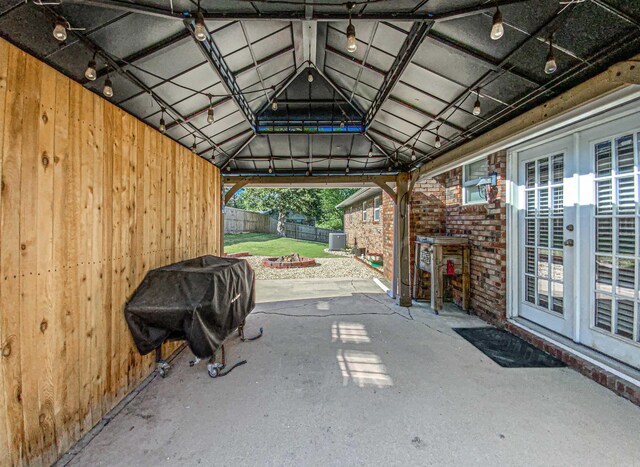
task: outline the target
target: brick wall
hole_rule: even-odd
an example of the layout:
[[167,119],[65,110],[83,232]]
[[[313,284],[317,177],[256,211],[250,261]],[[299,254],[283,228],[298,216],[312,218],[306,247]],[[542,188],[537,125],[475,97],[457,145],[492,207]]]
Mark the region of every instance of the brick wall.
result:
[[[344,230],[347,235],[347,245],[351,247],[355,246],[366,249],[367,253],[382,253],[386,257],[383,242],[383,225],[381,221],[374,221],[374,198],[381,195],[378,194],[364,200],[367,204],[367,220],[363,222],[363,213],[362,206],[363,202],[358,203],[345,209],[344,216]],[[381,220],[383,215],[383,207],[381,207]]]
[[[443,234],[468,237],[471,245],[471,296],[470,306],[472,311],[488,321],[495,322],[506,318],[506,206],[504,202],[505,186],[503,182],[506,174],[506,154],[504,151],[488,156],[489,173],[495,171],[498,175],[498,187],[491,192],[487,203],[471,205],[462,205],[462,168],[457,168],[431,179],[422,181],[416,185],[412,194],[410,216],[410,240],[414,241],[416,235],[428,235]],[[461,304],[461,282],[454,278],[452,282],[452,293],[454,302]]]
[[[506,152],[501,152],[488,156],[489,173],[496,171],[498,178],[498,185],[488,196],[490,202],[473,205],[462,205],[462,168],[457,168],[438,178],[445,185],[446,197],[446,234],[456,236],[468,236],[471,246],[471,308],[474,312],[490,322],[500,321],[506,319],[506,205],[505,201]],[[453,280],[454,301],[461,304],[461,285],[459,281]]]

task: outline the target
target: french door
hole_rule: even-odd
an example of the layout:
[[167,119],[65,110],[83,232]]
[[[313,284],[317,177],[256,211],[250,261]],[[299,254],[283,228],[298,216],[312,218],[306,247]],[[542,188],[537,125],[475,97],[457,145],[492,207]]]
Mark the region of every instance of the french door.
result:
[[578,336],[580,342],[610,356],[640,369],[640,143],[640,126],[637,114],[630,118],[590,130],[581,136],[580,153],[588,157],[581,158],[579,170],[585,179],[585,189],[581,191],[581,206],[584,206],[585,215],[581,217],[581,227],[590,234],[580,246],[580,255],[589,260],[580,271],[580,288],[578,292],[586,312],[581,318]]
[[518,153],[519,177],[519,210],[519,315],[563,335],[571,336],[574,322],[574,266],[573,235],[575,226],[574,187],[574,156],[570,137]]
[[640,124],[639,113],[579,131],[568,136],[513,153],[517,160],[517,190],[515,203],[518,211],[518,238],[511,241],[517,243],[518,266],[517,315],[632,366],[640,369]]

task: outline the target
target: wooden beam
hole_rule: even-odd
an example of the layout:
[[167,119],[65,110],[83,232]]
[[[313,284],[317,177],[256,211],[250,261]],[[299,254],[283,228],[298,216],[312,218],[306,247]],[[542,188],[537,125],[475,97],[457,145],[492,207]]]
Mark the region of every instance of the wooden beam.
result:
[[396,175],[347,175],[309,176],[302,175],[298,176],[251,176],[247,177],[235,176],[226,176],[222,178],[225,185],[234,184],[246,181],[246,184],[254,186],[263,185],[289,184],[296,185],[319,184],[355,184],[370,183],[375,184],[378,182],[383,183],[396,181]]
[[409,179],[410,177],[408,173],[400,173],[397,177],[397,192],[395,233],[397,237],[394,254],[397,259],[397,283],[398,291],[397,302],[399,306],[408,307],[412,306],[410,280],[410,265],[409,258],[410,254],[409,233],[409,212],[408,208],[409,202]]
[[384,182],[380,182],[376,181],[377,182],[373,182],[378,186],[390,196],[394,203],[394,205],[397,204],[397,197],[395,192],[388,184]]
[[620,62],[612,66],[607,70],[552,99],[482,135],[424,164],[414,172],[413,176],[417,178],[427,175],[458,161],[468,155],[482,151],[490,147],[499,149],[500,143],[506,143],[516,135],[522,133],[550,120],[560,117],[570,111],[587,104],[610,93],[631,85],[640,85],[640,55],[636,55],[632,60]]
[[244,180],[238,182],[231,187],[225,194],[225,199],[224,197],[225,204],[227,204],[237,192],[249,183],[248,181]]

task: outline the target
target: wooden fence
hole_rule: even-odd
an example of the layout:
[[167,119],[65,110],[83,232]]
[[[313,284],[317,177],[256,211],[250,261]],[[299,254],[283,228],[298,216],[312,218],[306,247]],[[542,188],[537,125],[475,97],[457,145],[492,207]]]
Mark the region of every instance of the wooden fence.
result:
[[[50,465],[154,369],[154,354],[142,357],[137,352],[124,319],[123,306],[149,269],[204,254],[217,254],[219,245],[220,178],[218,169],[162,134],[26,53],[0,40],[0,256],[0,465]],[[165,355],[177,348],[176,342],[164,345]]]
[[[235,208],[225,207],[224,220],[224,234],[253,233],[266,233],[277,234],[277,220],[267,215]],[[285,225],[285,236],[289,238],[326,243],[328,243],[330,233],[341,233],[343,231],[320,228],[288,222]]]

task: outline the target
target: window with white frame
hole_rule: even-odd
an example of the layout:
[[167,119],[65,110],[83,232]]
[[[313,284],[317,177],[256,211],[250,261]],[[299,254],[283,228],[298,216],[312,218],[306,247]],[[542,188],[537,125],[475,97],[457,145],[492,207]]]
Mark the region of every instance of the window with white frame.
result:
[[374,199],[374,206],[373,219],[376,223],[380,221],[380,215],[382,200],[381,196],[376,196]]
[[482,194],[482,190],[478,190],[478,181],[481,179],[485,179],[489,176],[488,162],[486,158],[463,165],[463,204],[473,204],[486,202],[486,198]]
[[366,201],[364,201],[362,205],[362,221],[365,222],[368,220],[368,211],[367,213],[368,202]]

